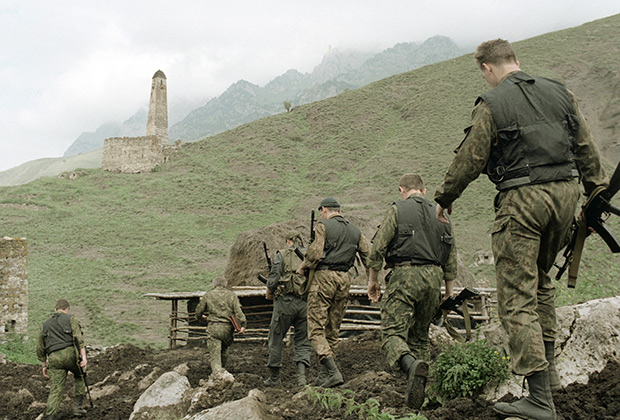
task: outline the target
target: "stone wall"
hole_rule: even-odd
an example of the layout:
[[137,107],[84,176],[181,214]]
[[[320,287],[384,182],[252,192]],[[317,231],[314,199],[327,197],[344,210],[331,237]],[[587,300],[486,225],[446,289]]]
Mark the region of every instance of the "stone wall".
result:
[[0,335],[9,332],[13,332],[23,334],[27,334],[28,322],[28,288],[27,265],[27,243],[25,238],[14,238],[4,237],[0,239]]
[[102,161],[102,169],[114,172],[131,173],[150,172],[155,166],[164,161],[164,155],[163,150],[165,145],[157,136],[111,138],[105,139]]

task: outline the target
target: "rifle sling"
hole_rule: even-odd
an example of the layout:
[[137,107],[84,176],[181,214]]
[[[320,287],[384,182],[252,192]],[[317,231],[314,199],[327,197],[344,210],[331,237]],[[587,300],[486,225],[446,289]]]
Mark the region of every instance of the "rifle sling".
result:
[[450,312],[444,309],[442,310],[443,316],[443,325],[445,326],[446,330],[451,337],[456,341],[460,343],[464,343],[466,341],[465,340],[447,320],[448,312]]
[[468,309],[467,302],[468,301],[464,301],[461,307],[465,324],[466,332],[466,340],[470,340],[471,338],[471,321]]

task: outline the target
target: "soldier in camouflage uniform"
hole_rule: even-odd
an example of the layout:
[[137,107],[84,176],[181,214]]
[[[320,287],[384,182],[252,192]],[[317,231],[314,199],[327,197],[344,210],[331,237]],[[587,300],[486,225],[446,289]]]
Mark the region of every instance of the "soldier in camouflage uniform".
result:
[[530,395],[511,404],[498,402],[494,408],[502,415],[534,419],[556,419],[551,389],[560,387],[554,360],[554,344],[557,332],[554,298],[555,289],[549,274],[558,253],[566,244],[579,197],[579,176],[588,195],[598,186],[606,186],[608,181],[601,166],[600,155],[573,94],[561,83],[522,72],[511,45],[507,41],[499,39],[482,43],[476,50],[475,58],[484,78],[492,88],[478,99],[472,114],[472,121],[440,188],[436,191],[437,219],[444,220],[444,208],[449,214],[453,202],[459,197],[468,184],[484,172],[499,190],[494,202],[496,216],[492,231],[492,246],[495,259],[499,317],[508,335],[512,371],[525,376],[529,386]]
[[315,228],[315,241],[309,246],[304,260],[296,272],[302,276],[307,268],[314,271],[309,287],[307,308],[308,316],[308,333],[310,341],[319,358],[322,368],[316,384],[326,388],[341,385],[344,381],[334,359],[334,348],[338,341],[339,332],[348,300],[351,281],[349,271],[354,265],[356,254],[360,255],[363,265],[367,268],[366,260],[370,249],[367,240],[358,228],[342,217],[339,202],[333,198],[325,198],[320,204],[319,209],[322,219]]
[[208,320],[207,330],[207,345],[212,373],[213,373],[225,367],[227,359],[228,348],[232,344],[234,328],[231,322],[230,317],[234,315],[242,326],[240,333],[244,333],[246,325],[246,318],[243,312],[238,298],[234,292],[226,288],[227,284],[225,277],[221,276],[213,279],[213,289],[206,293],[200,300],[196,308],[196,318],[199,319],[206,313]]
[[293,360],[297,367],[297,385],[302,386],[306,384],[306,369],[310,364],[310,357],[312,348],[308,336],[306,295],[301,293],[306,279],[295,272],[301,263],[301,259],[297,256],[294,250],[298,246],[303,253],[303,242],[299,233],[295,232],[289,232],[286,237],[287,248],[278,251],[273,261],[267,285],[266,298],[270,299],[275,298],[269,332],[269,358],[267,366],[270,370],[270,377],[263,382],[270,387],[281,384],[280,371],[282,364],[283,341],[290,327],[294,326],[294,337],[295,355]]
[[416,174],[406,174],[400,179],[399,186],[402,201],[394,203],[386,214],[372,241],[372,248],[368,260],[369,274],[368,297],[373,302],[378,302],[381,292],[378,276],[385,258],[387,268],[392,269],[386,277],[386,288],[381,310],[382,348],[390,365],[395,368],[400,367],[408,376],[407,406],[419,409],[424,401],[424,391],[430,358],[428,331],[433,317],[439,308],[441,293],[441,282],[445,281],[446,297],[451,296],[457,271],[456,248],[451,232],[451,227],[436,220],[434,205],[425,198],[426,190],[420,176]]
[[[74,316],[68,313],[70,308],[69,302],[63,298],[56,302],[54,314],[44,323],[38,339],[36,351],[37,357],[42,364],[42,371],[44,376],[50,379],[50,392],[47,403],[46,420],[53,420],[58,412],[62,399],[62,394],[68,371],[74,374],[74,416],[84,416],[86,411],[83,405],[85,393],[85,383],[79,367],[86,368],[87,363],[85,345],[80,324]],[[77,347],[81,358],[78,364]]]

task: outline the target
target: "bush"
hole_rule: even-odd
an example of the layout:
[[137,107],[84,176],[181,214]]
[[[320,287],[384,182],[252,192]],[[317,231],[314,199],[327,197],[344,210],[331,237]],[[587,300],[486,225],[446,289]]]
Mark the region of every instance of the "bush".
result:
[[475,342],[453,345],[445,352],[439,355],[432,369],[432,373],[436,381],[429,389],[429,394],[434,396],[441,404],[445,401],[461,397],[470,397],[478,394],[485,385],[493,383],[499,384],[510,377],[509,357],[486,345],[485,340],[479,340]]
[[380,405],[378,401],[372,398],[360,403],[356,402],[353,397],[355,393],[351,390],[335,390],[328,388],[318,388],[309,386],[305,388],[305,393],[313,404],[318,405],[323,409],[329,412],[332,417],[337,411],[343,419],[352,416],[360,419],[381,420],[426,420],[426,417],[411,413],[404,417],[398,417],[394,415],[380,411]]

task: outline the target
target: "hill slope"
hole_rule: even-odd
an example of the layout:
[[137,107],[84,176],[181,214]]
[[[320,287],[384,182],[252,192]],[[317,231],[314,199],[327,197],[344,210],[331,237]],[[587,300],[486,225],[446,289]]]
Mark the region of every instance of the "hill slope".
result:
[[[59,296],[75,302],[71,309],[83,319],[90,342],[103,344],[156,342],[164,345],[169,309],[168,304],[144,299],[143,292],[206,290],[214,276],[223,273],[229,248],[241,232],[294,218],[305,224],[308,213],[325,196],[337,196],[345,214],[364,221],[365,233],[370,238],[384,211],[397,196],[396,183],[403,172],[416,171],[424,177],[431,197],[460,141],[476,96],[487,89],[470,54],[389,78],[317,103],[297,107],[291,112],[266,118],[185,146],[168,163],[147,174],[127,175],[88,170],[77,179],[42,179],[26,185],[0,189],[0,235],[29,238],[30,330],[33,335]],[[618,52],[620,19],[620,15],[514,44],[524,70],[565,80],[583,102],[583,107],[607,157],[616,160],[618,145],[612,139],[619,115],[613,112],[618,103],[620,56]],[[486,179],[474,182],[455,206],[453,218],[461,259],[469,267],[476,252],[490,250],[488,230],[491,226],[493,187]],[[584,296],[593,297],[618,293],[619,266],[598,238],[589,238],[577,289],[569,294],[559,282],[559,303],[572,303]],[[491,267],[471,267],[477,277],[492,277]],[[619,232],[618,222],[611,221]]]

